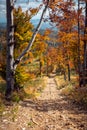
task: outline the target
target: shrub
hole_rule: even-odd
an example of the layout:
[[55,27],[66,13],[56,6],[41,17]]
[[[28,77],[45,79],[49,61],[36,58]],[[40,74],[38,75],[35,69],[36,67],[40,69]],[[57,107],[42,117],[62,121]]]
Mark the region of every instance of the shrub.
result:
[[35,78],[34,74],[29,73],[25,66],[19,66],[16,71],[15,80],[16,78],[16,85],[20,86],[18,87],[24,86],[25,83],[30,80],[34,78]]

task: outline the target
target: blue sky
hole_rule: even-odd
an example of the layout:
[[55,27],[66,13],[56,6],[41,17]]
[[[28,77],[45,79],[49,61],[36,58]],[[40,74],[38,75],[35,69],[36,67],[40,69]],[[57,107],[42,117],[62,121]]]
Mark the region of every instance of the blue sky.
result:
[[[32,8],[37,7],[42,3],[40,2],[35,2],[35,0],[29,0],[29,3],[25,2],[28,0],[17,0],[16,4],[15,2],[15,7],[21,6],[23,10],[24,11],[28,9],[28,8],[33,6],[34,7]],[[0,23],[5,23],[6,21],[6,0],[0,0]],[[41,15],[42,10],[38,11],[40,12],[32,19],[39,19]]]
[[[16,9],[18,6],[21,6],[23,10],[23,11],[27,10],[31,7],[35,8],[39,6],[40,5],[42,0],[38,0],[37,2],[34,0],[29,0],[29,2],[28,4],[27,2],[28,0],[17,0],[17,2],[15,4]],[[0,0],[0,23],[6,23],[6,0]],[[34,25],[37,26],[38,23],[43,10],[43,7],[38,13],[38,14],[33,17],[32,20],[31,20]],[[50,26],[48,23],[43,23],[43,28],[46,28]],[[45,17],[49,16],[48,15],[48,10],[47,12]]]
[[4,0],[0,0],[0,23],[1,23],[4,22],[2,23],[6,22],[6,1]]
[[[30,8],[31,7],[36,8],[34,7],[38,7],[41,3],[42,0],[36,0],[39,2],[37,2],[34,0],[29,0],[29,2],[28,4],[27,2],[28,0],[17,0],[16,4],[15,2],[15,7],[21,6],[23,10],[24,11]],[[6,23],[6,0],[0,0],[0,23]],[[31,21],[32,21],[32,23],[36,26],[38,23],[43,10],[43,7],[38,13],[37,15],[33,17]],[[43,28],[44,27],[47,28],[45,27],[50,27],[48,23],[47,22],[43,24]],[[48,10],[45,17],[49,16],[48,13],[49,15]]]

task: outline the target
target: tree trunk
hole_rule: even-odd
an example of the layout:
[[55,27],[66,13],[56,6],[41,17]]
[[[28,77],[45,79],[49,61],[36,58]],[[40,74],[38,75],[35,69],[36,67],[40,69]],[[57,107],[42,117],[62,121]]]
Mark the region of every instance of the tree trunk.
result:
[[6,89],[6,94],[5,92],[6,99],[10,100],[9,99],[11,98],[11,94],[14,88],[14,70],[13,66],[14,60],[14,28],[13,24],[14,26],[13,21],[13,11],[14,5],[13,4],[13,0],[6,0],[7,14],[7,59],[6,74],[6,82],[7,82],[6,86],[7,84]]
[[[72,80],[71,79],[70,67],[69,60],[70,62],[70,57],[68,52],[68,48],[66,48],[66,55],[67,65],[68,77],[68,81]],[[66,43],[66,45],[68,44],[70,43]],[[71,32],[71,31],[70,30],[70,32]]]
[[42,63],[40,59],[39,59],[40,71],[40,76],[42,76]]
[[80,54],[80,24],[79,19],[80,21],[79,16],[80,5],[79,0],[78,1],[78,43],[77,48],[78,60],[77,58],[78,62],[78,71],[79,79],[79,83],[80,85],[81,72],[81,67]]
[[66,82],[66,73],[64,69],[64,79]]
[[48,65],[49,67],[48,62],[48,58],[46,58],[46,74],[48,77]]
[[70,72],[70,66],[71,65],[67,64],[68,74],[68,81],[72,80],[71,79],[71,78],[70,75],[71,77]]
[[84,37],[85,38],[84,41],[84,59],[83,72],[83,85],[85,86],[86,85],[87,71],[87,42],[86,38],[87,32],[87,3],[86,1],[86,5],[85,16],[85,24]]

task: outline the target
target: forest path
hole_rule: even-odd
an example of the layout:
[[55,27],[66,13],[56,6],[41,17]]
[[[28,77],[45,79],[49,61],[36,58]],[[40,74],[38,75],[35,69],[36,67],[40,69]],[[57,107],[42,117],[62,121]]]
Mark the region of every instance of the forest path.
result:
[[49,78],[48,77],[46,86],[44,90],[39,97],[36,98],[38,99],[41,100],[39,99],[44,100],[51,100],[55,99],[53,100],[57,99],[58,93],[57,86],[55,81],[54,78]]
[[[19,102],[21,103],[17,105],[19,106],[14,106],[13,117],[12,119],[12,115],[7,118],[6,120],[6,116],[3,116],[1,121],[0,124],[0,130],[87,130],[87,112],[86,112],[79,107],[79,108],[76,106],[63,96],[61,94],[61,90],[57,90],[57,86],[54,78],[52,76],[51,78],[47,78],[47,85],[40,96],[35,100],[30,100],[28,99],[23,102]],[[9,109],[10,108],[8,108],[7,113]],[[17,111],[15,109],[18,108]]]

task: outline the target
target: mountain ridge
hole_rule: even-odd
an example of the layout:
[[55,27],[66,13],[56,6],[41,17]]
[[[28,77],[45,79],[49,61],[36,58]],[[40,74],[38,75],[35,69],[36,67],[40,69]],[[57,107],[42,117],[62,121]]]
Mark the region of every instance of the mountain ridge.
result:
[[[41,25],[41,29],[45,29],[44,30],[47,28],[51,28],[51,25],[47,22],[43,22],[42,27]],[[31,20],[31,22],[34,26],[36,28],[39,22],[39,20],[37,19],[33,20]],[[0,24],[0,28],[6,28],[6,22],[1,22]]]

